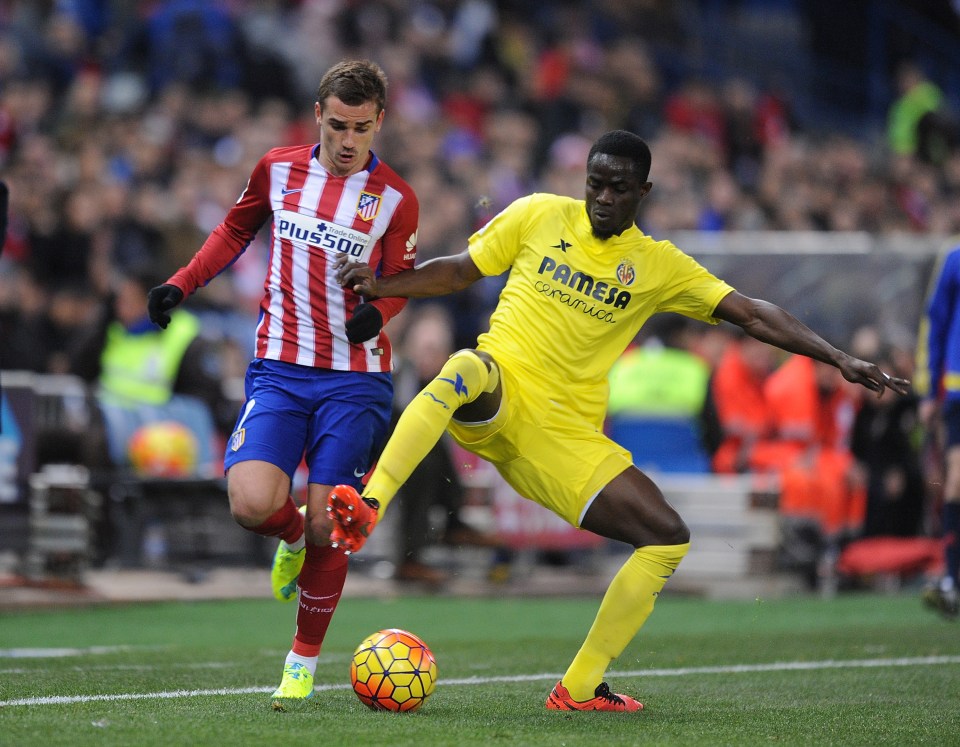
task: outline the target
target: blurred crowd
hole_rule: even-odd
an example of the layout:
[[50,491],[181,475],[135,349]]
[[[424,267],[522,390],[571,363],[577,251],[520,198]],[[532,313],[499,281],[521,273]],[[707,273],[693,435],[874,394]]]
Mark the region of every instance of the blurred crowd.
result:
[[[472,232],[515,198],[537,190],[582,197],[586,154],[597,134],[616,127],[636,131],[652,145],[654,190],[644,204],[639,223],[648,234],[667,237],[675,230],[731,231],[796,230],[945,235],[960,231],[960,144],[946,97],[919,67],[904,64],[889,84],[897,89],[881,136],[854,137],[798,123],[789,91],[740,76],[709,80],[680,65],[685,42],[679,10],[698,4],[653,0],[539,3],[524,0],[367,0],[186,0],[119,2],[109,0],[7,1],[0,4],[0,176],[10,187],[10,226],[0,263],[0,367],[50,373],[82,373],[80,342],[110,315],[120,278],[148,272],[161,278],[187,262],[238,197],[255,162],[269,148],[314,140],[313,95],[322,71],[343,57],[368,57],[383,65],[390,82],[386,120],[374,149],[414,187],[421,203],[418,261],[461,250]],[[207,362],[215,380],[240,376],[251,352],[268,241],[262,234],[238,261],[188,306],[201,320],[200,334],[215,341],[216,358]],[[455,347],[470,345],[483,328],[500,287],[494,278],[444,301],[452,315]]]
[[[120,273],[149,265],[159,276],[185,263],[239,195],[252,164],[270,147],[313,140],[312,101],[320,73],[344,56],[367,56],[380,62],[391,78],[387,119],[376,148],[416,189],[422,205],[419,259],[460,250],[470,232],[519,195],[538,190],[581,196],[585,154],[595,135],[610,128],[632,128],[653,145],[652,191],[640,219],[648,234],[667,235],[674,230],[850,230],[947,234],[960,229],[960,154],[946,125],[924,129],[919,120],[945,97],[916,96],[896,111],[898,136],[879,142],[797,127],[788,91],[767,90],[742,77],[711,82],[679,70],[684,41],[677,4],[666,0],[578,3],[472,0],[421,2],[324,0],[174,0],[163,2],[61,1],[0,3],[0,175],[11,187],[11,224],[0,267],[0,313],[5,328],[0,355],[4,367],[50,372],[70,371],[71,339],[103,309]],[[263,237],[200,298],[208,332],[240,346],[240,361],[247,355],[249,318],[256,314],[267,244]],[[453,301],[457,344],[468,344],[482,327],[499,287],[494,280]],[[920,82],[903,75],[900,94],[919,84],[937,89],[920,74]]]
[[[915,538],[937,532],[939,486],[924,480],[940,473],[929,464],[936,448],[920,424],[917,395],[902,396],[888,390],[879,398],[844,380],[837,368],[802,356],[791,355],[724,325],[713,330],[676,315],[661,315],[652,319],[634,346],[624,354],[610,373],[611,393],[607,432],[632,451],[639,467],[658,472],[746,474],[775,481],[783,538],[780,565],[806,573],[812,587],[836,582],[842,551],[863,538]],[[850,349],[857,355],[876,362],[892,375],[913,378],[913,350],[884,342],[876,327],[868,325],[855,330]],[[917,546],[924,563],[936,549],[932,543]],[[904,563],[918,563],[912,555]]]

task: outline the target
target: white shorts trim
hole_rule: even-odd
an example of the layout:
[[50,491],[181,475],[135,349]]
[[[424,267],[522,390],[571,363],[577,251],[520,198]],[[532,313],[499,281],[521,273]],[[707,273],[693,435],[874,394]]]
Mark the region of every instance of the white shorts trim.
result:
[[579,528],[581,525],[584,517],[586,513],[591,506],[594,501],[598,496],[602,489],[594,493],[586,502],[584,506],[581,510],[577,518],[577,527]]

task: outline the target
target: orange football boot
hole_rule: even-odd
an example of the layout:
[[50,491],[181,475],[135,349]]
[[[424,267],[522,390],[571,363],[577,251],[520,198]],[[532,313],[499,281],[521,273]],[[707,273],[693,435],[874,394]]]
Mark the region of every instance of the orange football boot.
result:
[[546,700],[546,709],[551,710],[574,711],[596,711],[635,712],[643,709],[643,704],[627,695],[612,693],[605,681],[596,687],[594,698],[584,701],[576,701],[572,699],[568,691],[559,681]]
[[353,487],[348,485],[337,485],[331,491],[328,497],[326,510],[333,522],[333,528],[330,537],[332,546],[342,548],[347,555],[360,550],[375,527],[378,520],[379,503],[374,499],[361,497]]

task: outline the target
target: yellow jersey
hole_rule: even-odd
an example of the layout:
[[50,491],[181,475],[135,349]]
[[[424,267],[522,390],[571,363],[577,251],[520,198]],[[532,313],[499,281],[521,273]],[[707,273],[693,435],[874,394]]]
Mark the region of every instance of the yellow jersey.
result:
[[478,337],[478,348],[491,354],[500,364],[510,366],[520,379],[532,382],[556,404],[567,407],[600,428],[606,411],[609,370],[653,313],[674,312],[712,324],[719,323],[712,315],[717,305],[733,289],[667,240],[657,241],[634,226],[604,241],[594,237],[584,201],[550,194],[534,194],[514,201],[469,239],[468,251],[481,273],[490,277],[511,270],[490,321],[490,329]]

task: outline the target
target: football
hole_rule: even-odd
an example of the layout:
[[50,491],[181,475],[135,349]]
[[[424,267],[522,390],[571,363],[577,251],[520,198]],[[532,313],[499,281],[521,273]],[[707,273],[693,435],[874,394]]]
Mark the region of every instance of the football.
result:
[[351,685],[362,703],[374,710],[400,712],[410,712],[418,710],[434,690],[438,672],[435,657],[426,644],[417,636],[407,631],[398,629],[385,629],[372,634],[362,641],[355,651],[350,666]]

